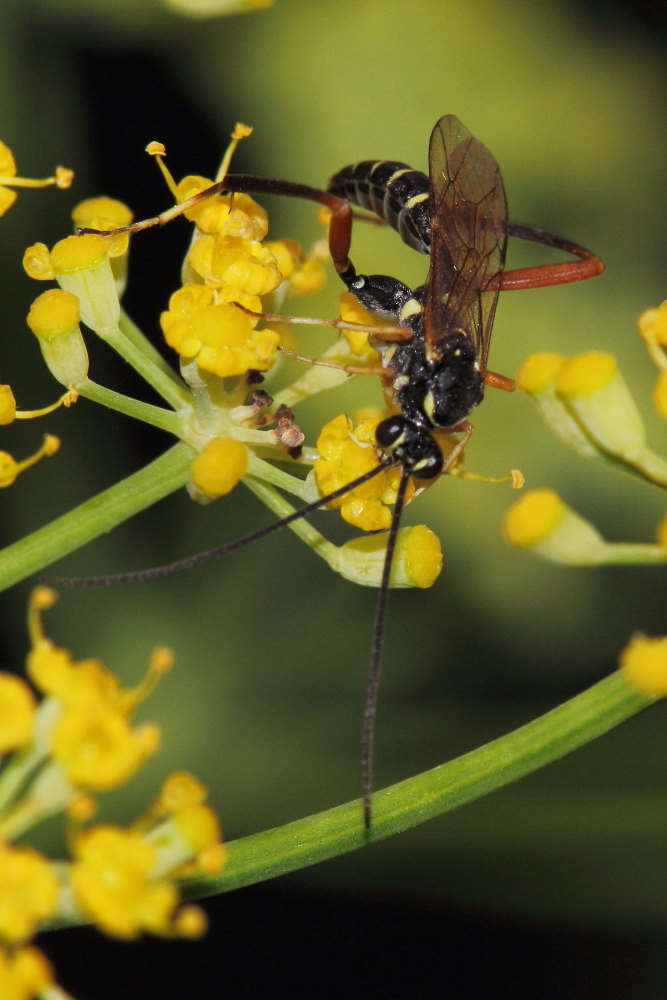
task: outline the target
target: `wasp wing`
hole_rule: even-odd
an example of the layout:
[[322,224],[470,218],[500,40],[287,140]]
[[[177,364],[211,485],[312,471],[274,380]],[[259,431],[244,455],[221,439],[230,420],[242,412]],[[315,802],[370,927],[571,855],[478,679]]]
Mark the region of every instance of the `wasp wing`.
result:
[[424,308],[425,342],[427,358],[442,357],[441,339],[454,329],[464,332],[472,341],[482,372],[486,367],[490,336],[505,258],[507,239],[507,205],[499,166],[490,152],[454,115],[446,115],[437,122],[431,135],[429,150],[430,197],[433,210],[429,269]]

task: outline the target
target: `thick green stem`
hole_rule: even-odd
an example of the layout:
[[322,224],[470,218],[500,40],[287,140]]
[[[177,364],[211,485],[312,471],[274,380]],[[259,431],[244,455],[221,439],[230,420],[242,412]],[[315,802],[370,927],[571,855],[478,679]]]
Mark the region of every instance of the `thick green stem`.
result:
[[483,796],[528,774],[593,740],[653,703],[656,699],[633,690],[619,671],[546,714],[509,734],[445,764],[375,793],[372,800],[373,816],[370,832],[363,829],[361,799],[283,826],[234,841],[229,844],[229,859],[222,874],[216,878],[188,883],[188,896],[192,898],[232,890],[317,863],[403,831]]
[[[636,692],[618,671],[584,692],[517,730],[456,759],[375,793],[372,800],[373,815],[371,829],[364,830],[360,799],[270,830],[239,839],[228,844],[229,856],[222,874],[216,877],[189,880],[184,886],[184,898],[193,899],[233,890],[312,865],[398,833],[473,801],[530,773],[593,740],[653,703],[656,698]],[[49,923],[50,929],[84,922],[80,916],[62,915]]]
[[142,469],[5,549],[0,554],[0,589],[4,589],[45,568],[58,559],[70,553],[181,487],[188,479],[193,452],[186,444],[179,443]]

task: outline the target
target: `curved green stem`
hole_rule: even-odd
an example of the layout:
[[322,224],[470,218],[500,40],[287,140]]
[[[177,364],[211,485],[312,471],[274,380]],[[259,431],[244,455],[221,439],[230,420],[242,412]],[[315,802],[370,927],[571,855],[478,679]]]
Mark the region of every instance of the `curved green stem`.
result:
[[0,552],[0,590],[10,586],[43,569],[59,558],[70,553],[181,487],[187,481],[193,452],[186,444],[179,443],[142,469]]
[[[183,883],[183,898],[195,899],[241,888],[315,864],[401,832],[477,799],[530,773],[593,740],[652,704],[656,699],[632,689],[619,670],[610,676],[544,715],[512,732],[456,759],[375,793],[372,800],[373,816],[370,830],[364,830],[360,799],[273,829],[241,838],[228,844],[229,856],[223,872],[216,877],[193,879]],[[50,928],[69,926],[84,922],[80,916],[61,916],[46,925]]]
[[375,793],[372,800],[373,816],[370,831],[363,830],[361,799],[283,826],[236,840],[229,844],[229,858],[221,876],[186,883],[189,898],[229,891],[317,863],[403,831],[483,796],[528,774],[593,740],[653,703],[656,699],[630,687],[622,673],[618,671],[544,715],[512,732],[456,759]]

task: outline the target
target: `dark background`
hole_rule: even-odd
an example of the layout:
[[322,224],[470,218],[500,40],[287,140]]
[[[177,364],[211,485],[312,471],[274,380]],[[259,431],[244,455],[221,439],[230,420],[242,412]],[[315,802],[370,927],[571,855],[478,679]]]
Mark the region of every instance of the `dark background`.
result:
[[[493,150],[503,170],[512,216],[591,245],[607,261],[607,276],[589,284],[503,297],[498,312],[490,366],[511,375],[528,350],[610,349],[617,355],[659,449],[661,429],[647,406],[653,374],[634,332],[636,314],[665,296],[664,22],[657,13],[619,5],[352,0],[331,3],[284,0],[265,12],[203,21],[183,19],[154,2],[5,3],[0,27],[1,131],[25,173],[40,175],[62,161],[78,172],[73,192],[23,194],[3,223],[4,249],[2,381],[12,383],[23,407],[44,405],[55,390],[22,323],[31,299],[42,290],[19,271],[23,248],[37,239],[50,244],[69,230],[69,212],[76,200],[99,192],[123,198],[141,218],[170,201],[143,147],[151,138],[165,141],[173,173],[212,173],[236,119],[256,126],[235,159],[234,168],[318,184],[346,162],[378,155],[424,165],[429,131],[441,113],[454,112]],[[665,715],[660,706],[574,756],[479,803],[376,847],[209,903],[213,929],[203,943],[152,942],[121,946],[87,930],[53,933],[42,940],[64,986],[81,1000],[130,995],[139,997],[380,996],[654,998],[667,993]],[[334,577],[287,532],[195,574],[133,590],[67,593],[47,619],[51,635],[78,656],[99,655],[131,684],[155,642],[173,645],[178,663],[144,711],[163,726],[165,748],[139,779],[110,797],[103,816],[123,821],[140,811],[165,774],[179,766],[206,780],[230,840],[357,796],[359,723],[374,595]],[[438,530],[446,553],[443,574],[431,592],[392,594],[377,744],[377,785],[382,786],[450,758],[529,720],[610,672],[631,632],[665,633],[663,570],[623,568],[592,572],[551,566],[505,547],[498,532],[501,514],[513,498],[508,489],[449,480],[430,492],[409,514]],[[496,476],[517,465],[532,486],[551,485],[613,540],[649,540],[665,506],[658,492],[580,461],[549,436],[526,399],[497,393],[481,407],[466,461],[470,470]],[[63,439],[62,451],[3,493],[2,529],[9,543],[140,467],[166,447],[166,438],[83,402],[47,422]],[[90,573],[152,565],[243,534],[271,517],[241,492],[204,510],[176,495],[61,564],[63,573]],[[134,240],[126,310],[158,342],[157,317],[176,284],[189,230],[181,221]],[[358,264],[418,283],[426,262],[401,246],[393,233],[355,233]],[[3,659],[17,669],[27,648],[22,624],[28,585],[3,595]],[[308,205],[270,205],[273,234],[309,240],[319,234]],[[356,384],[303,410],[302,421],[312,434],[325,419],[378,393]],[[145,394],[118,361],[92,343],[92,377],[113,388]],[[22,454],[34,448],[44,427],[24,425],[6,430],[7,449]],[[333,316],[337,292],[333,278],[325,295],[298,304],[305,314]],[[512,267],[536,259],[537,247],[513,248]],[[62,829],[52,823],[43,842],[61,850]]]

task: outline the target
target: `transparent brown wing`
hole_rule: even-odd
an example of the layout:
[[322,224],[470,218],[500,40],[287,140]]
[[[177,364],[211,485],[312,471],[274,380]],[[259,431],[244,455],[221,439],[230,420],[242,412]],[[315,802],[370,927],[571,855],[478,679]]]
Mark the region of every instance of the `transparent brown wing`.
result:
[[442,357],[442,337],[454,329],[462,330],[473,342],[482,372],[486,367],[489,343],[507,245],[507,205],[499,167],[489,150],[453,115],[446,115],[437,122],[431,135],[429,153],[430,196],[433,209],[429,272],[425,302],[425,343],[427,358]]

